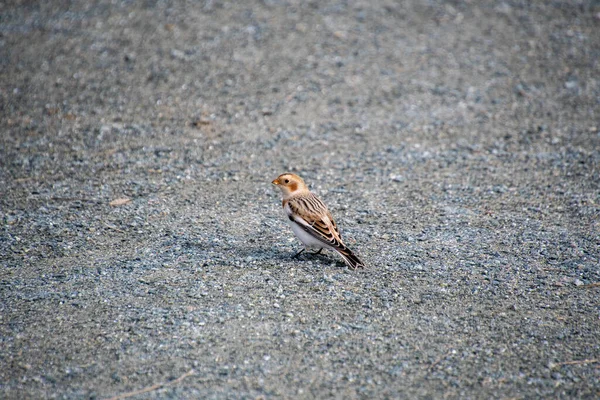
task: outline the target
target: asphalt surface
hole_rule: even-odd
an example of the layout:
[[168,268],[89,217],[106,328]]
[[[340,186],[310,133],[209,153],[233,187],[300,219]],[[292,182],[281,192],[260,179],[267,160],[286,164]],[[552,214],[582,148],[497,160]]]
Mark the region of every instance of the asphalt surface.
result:
[[[0,399],[158,398],[456,398],[467,399],[600,398],[600,4],[596,1],[316,1],[206,2],[78,0],[45,2],[0,2]],[[290,259],[301,248],[285,221],[278,192],[269,182],[283,172],[297,172],[329,206],[347,244],[369,264],[365,270],[349,271],[335,253]]]

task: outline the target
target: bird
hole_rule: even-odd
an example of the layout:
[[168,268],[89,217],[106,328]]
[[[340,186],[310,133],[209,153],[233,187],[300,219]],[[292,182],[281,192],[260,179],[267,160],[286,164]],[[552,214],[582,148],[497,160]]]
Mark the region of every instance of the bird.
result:
[[341,235],[332,215],[326,206],[315,194],[310,191],[302,178],[294,173],[284,173],[273,180],[272,184],[278,187],[282,193],[282,205],[294,233],[299,240],[306,246],[293,256],[297,258],[305,249],[313,249],[318,250],[313,254],[319,254],[323,249],[332,250],[340,254],[350,269],[364,268],[365,264],[343,243]]

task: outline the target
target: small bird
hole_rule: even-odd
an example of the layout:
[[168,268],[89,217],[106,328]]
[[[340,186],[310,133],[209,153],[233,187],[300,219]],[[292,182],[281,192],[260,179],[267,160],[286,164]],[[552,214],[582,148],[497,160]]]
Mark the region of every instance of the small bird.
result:
[[350,269],[364,268],[365,264],[343,243],[340,233],[332,216],[324,203],[313,193],[309,190],[302,178],[292,173],[284,173],[271,182],[281,190],[283,196],[282,205],[290,222],[291,227],[294,233],[305,246],[294,258],[300,255],[306,248],[319,250],[314,254],[320,253],[323,248],[339,252]]

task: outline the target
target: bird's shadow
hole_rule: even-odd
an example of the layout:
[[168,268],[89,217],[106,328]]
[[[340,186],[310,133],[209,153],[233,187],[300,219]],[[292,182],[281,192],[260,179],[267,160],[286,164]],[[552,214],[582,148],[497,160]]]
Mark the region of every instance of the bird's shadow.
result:
[[269,260],[281,262],[298,262],[304,264],[309,261],[317,263],[321,266],[327,266],[335,263],[336,267],[342,268],[347,265],[341,260],[336,259],[335,255],[325,252],[317,253],[309,251],[304,251],[295,257],[298,251],[290,251],[272,248],[255,247],[257,248],[247,248],[239,252],[239,256],[243,259],[250,257],[257,260]]
[[332,254],[324,252],[319,253],[315,252],[308,251],[304,251],[297,256],[293,255],[290,257],[292,260],[305,261],[310,261],[317,262],[323,265],[330,265],[335,262],[335,266],[341,268],[345,268],[346,266],[345,262],[339,260]]

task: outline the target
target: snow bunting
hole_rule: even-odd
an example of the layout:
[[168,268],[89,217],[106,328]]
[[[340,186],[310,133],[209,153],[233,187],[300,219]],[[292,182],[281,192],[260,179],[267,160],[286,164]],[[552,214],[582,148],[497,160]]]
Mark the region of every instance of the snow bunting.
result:
[[[338,252],[351,269],[364,268],[364,264],[351,250],[344,245],[340,233],[332,216],[323,202],[308,189],[302,178],[294,174],[284,173],[271,182],[281,190],[283,197],[282,204],[294,233],[306,248],[318,250],[319,254],[323,248]],[[303,249],[293,257],[300,255],[305,249]]]

